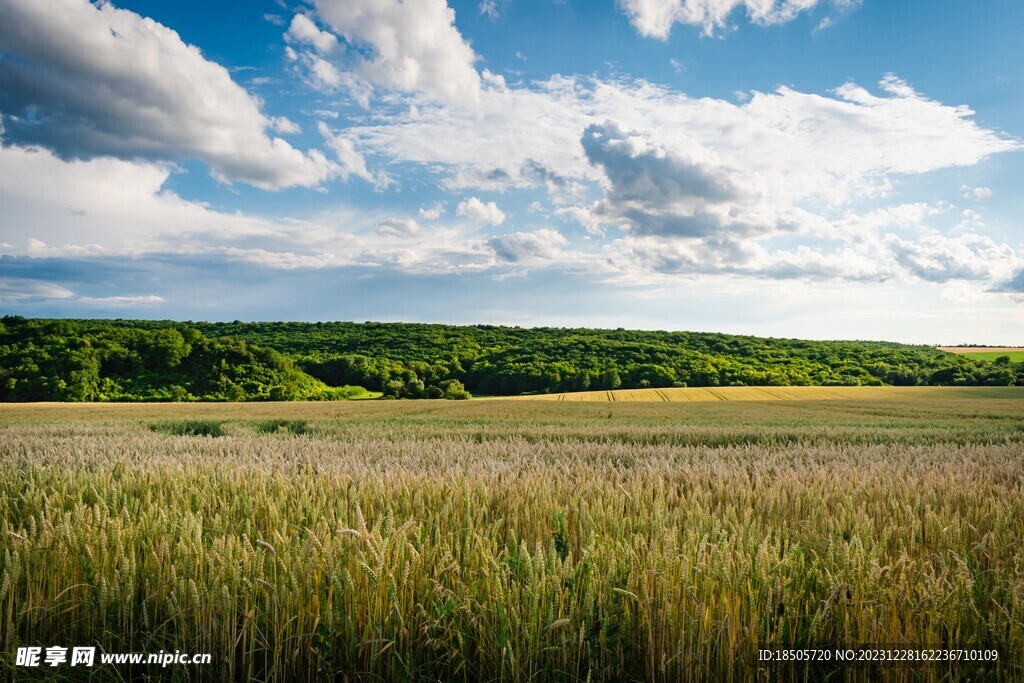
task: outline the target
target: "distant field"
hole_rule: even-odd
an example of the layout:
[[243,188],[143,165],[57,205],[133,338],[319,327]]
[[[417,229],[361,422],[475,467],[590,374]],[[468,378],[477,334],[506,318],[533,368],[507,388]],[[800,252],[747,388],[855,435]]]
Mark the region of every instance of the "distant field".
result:
[[535,400],[609,402],[698,402],[731,401],[831,400],[937,399],[944,398],[1024,398],[1024,387],[824,387],[799,386],[795,387],[734,387],[645,389],[583,392],[516,397],[512,400]]
[[1011,352],[977,352],[962,354],[974,360],[993,361],[1002,356],[1008,356],[1011,362],[1024,362],[1024,351],[1019,350]]
[[965,356],[974,360],[989,361],[993,361],[1002,356],[1008,356],[1012,362],[1024,362],[1024,348],[1018,347],[1005,347],[1001,348],[985,347],[939,347],[939,350]]

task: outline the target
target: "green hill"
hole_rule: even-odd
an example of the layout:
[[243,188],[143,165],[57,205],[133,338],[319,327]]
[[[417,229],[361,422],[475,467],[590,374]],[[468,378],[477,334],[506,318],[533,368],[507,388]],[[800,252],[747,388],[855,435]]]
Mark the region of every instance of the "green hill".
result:
[[295,367],[293,361],[274,350],[251,345],[240,339],[211,340],[194,327],[172,323],[135,324],[117,321],[30,320],[14,317],[0,318],[0,401],[120,401],[255,400],[334,399],[365,391],[353,387],[331,388]]
[[390,396],[416,398],[465,398],[467,390],[492,396],[601,390],[679,387],[758,386],[1003,385],[1024,384],[1024,363],[994,364],[943,352],[931,347],[867,341],[814,341],[689,332],[441,325],[402,323],[214,323],[108,320],[32,320],[8,316],[0,320],[0,400],[246,400],[339,398],[361,387]]
[[354,384],[388,392],[389,383],[421,380],[428,386],[448,378],[461,380],[470,391],[499,395],[680,386],[885,385],[1008,385],[1024,381],[1020,365],[998,367],[936,350],[932,347],[881,342],[780,339],[710,333],[652,331],[440,325],[401,323],[233,323],[195,323],[196,327],[212,337],[226,336],[273,348],[295,359],[304,370],[330,384]]

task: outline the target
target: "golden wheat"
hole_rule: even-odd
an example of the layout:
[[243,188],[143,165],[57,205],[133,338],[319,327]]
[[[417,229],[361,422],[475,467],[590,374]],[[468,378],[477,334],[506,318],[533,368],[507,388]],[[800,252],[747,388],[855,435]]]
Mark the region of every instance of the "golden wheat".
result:
[[232,680],[748,680],[755,677],[758,648],[819,643],[990,646],[1001,650],[996,664],[852,669],[850,680],[1018,679],[1024,672],[1024,402],[996,400],[759,404],[579,404],[512,402],[468,404],[376,403],[330,407],[147,406],[118,413],[110,407],[0,409],[0,670],[14,674],[12,654],[17,645],[97,645],[106,651],[210,651],[215,665],[175,675]]

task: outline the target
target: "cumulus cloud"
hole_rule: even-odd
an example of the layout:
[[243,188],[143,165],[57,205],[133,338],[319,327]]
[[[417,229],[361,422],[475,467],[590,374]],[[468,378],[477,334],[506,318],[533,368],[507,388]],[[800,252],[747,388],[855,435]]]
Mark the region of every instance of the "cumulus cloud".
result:
[[218,212],[201,203],[187,201],[164,187],[172,171],[161,164],[104,157],[87,160],[62,160],[50,151],[9,145],[0,147],[0,202],[4,207],[0,221],[0,230],[18,252],[50,254],[56,246],[75,245],[75,253],[99,253],[105,250],[128,252],[158,249],[167,242],[185,246],[203,234],[219,235],[219,239],[273,235],[279,229],[270,222],[242,215]]
[[625,203],[637,201],[663,208],[669,208],[695,200],[703,202],[723,202],[737,199],[742,193],[731,178],[729,172],[721,167],[706,149],[695,145],[683,154],[673,154],[648,134],[632,131],[617,123],[608,121],[601,124],[592,124],[585,129],[581,142],[586,156],[591,163],[602,167],[612,187],[611,197]]
[[1006,281],[998,284],[992,291],[1005,292],[1024,295],[1024,268],[1022,268]]
[[419,233],[420,229],[418,224],[415,220],[409,219],[389,218],[378,225],[376,230],[379,234],[405,238],[414,236]]
[[[954,237],[922,232],[923,224],[946,209],[928,204],[885,205],[903,176],[978,163],[989,156],[1022,148],[1018,141],[975,124],[971,109],[932,101],[895,76],[886,76],[873,91],[850,82],[822,95],[782,88],[737,102],[690,96],[641,81],[554,76],[545,82],[508,85],[501,76],[475,69],[476,55],[454,26],[454,15],[443,1],[318,0],[310,13],[291,18],[286,55],[322,88],[347,88],[364,100],[374,88],[392,90],[368,120],[342,130],[318,124],[332,156],[300,152],[265,132],[298,133],[291,119],[263,115],[260,103],[170,30],[132,13],[73,0],[55,1],[101,22],[101,33],[86,20],[81,36],[24,0],[0,0],[18,21],[0,25],[0,50],[20,59],[0,59],[2,85],[22,83],[1,106],[17,112],[7,136],[19,143],[42,140],[44,130],[65,160],[20,146],[3,147],[0,168],[4,238],[31,255],[155,252],[167,249],[292,269],[384,264],[412,271],[501,268],[524,264],[616,274],[731,275],[777,279],[918,280],[930,282],[1020,282],[1021,261],[1011,248],[977,234],[973,223]],[[181,198],[164,188],[170,172],[162,162],[192,156],[205,160],[219,177],[271,187],[320,182],[301,178],[305,163],[320,169],[310,177],[360,178],[382,189],[393,181],[370,165],[383,161],[417,165],[463,195],[513,187],[546,188],[556,216],[573,217],[592,233],[578,252],[560,232],[547,229],[480,236],[480,225],[502,225],[507,217],[496,204],[469,195],[454,212],[470,220],[432,223],[425,232],[415,220],[375,212],[303,220],[276,220],[223,212]],[[767,24],[815,3],[735,1],[756,21]],[[10,24],[46,26],[36,34],[66,37],[59,46],[33,47]],[[134,74],[92,54],[118,55],[154,53]],[[74,83],[63,71],[128,96],[108,102]],[[771,244],[775,235],[813,232],[811,245]],[[268,150],[298,154],[297,164],[263,162]],[[49,120],[27,116],[29,101],[49,103]],[[438,221],[445,206],[421,207],[420,220]],[[626,230],[611,242],[596,239],[610,225]],[[182,91],[210,96],[221,107],[209,112],[203,97],[180,97]],[[966,196],[981,201],[987,189],[963,187]],[[705,19],[727,5],[705,0]],[[49,121],[67,121],[66,132],[45,131]],[[135,142],[130,146],[112,134],[115,126]],[[29,75],[41,76],[31,88],[23,84]],[[881,206],[864,212],[862,199]],[[163,119],[170,110],[176,131]],[[142,119],[134,128],[122,119]]]
[[484,202],[476,197],[471,197],[459,203],[456,209],[456,215],[465,217],[475,221],[486,223],[490,225],[498,225],[504,222],[506,216],[498,207],[495,202]]
[[974,187],[963,185],[961,188],[961,192],[964,197],[979,202],[985,202],[993,196],[993,192],[990,188],[982,186]]
[[288,41],[312,46],[319,54],[328,55],[338,50],[340,46],[336,36],[326,31],[320,30],[310,18],[303,14],[299,14],[294,16],[285,37]]
[[326,140],[330,148],[334,152],[339,165],[338,172],[342,179],[346,180],[351,176],[355,176],[372,183],[379,189],[385,188],[391,184],[392,180],[385,172],[371,173],[362,154],[356,150],[352,141],[345,136],[344,132],[332,131],[328,125],[322,121],[318,125],[319,130]]
[[563,235],[557,231],[549,229],[542,229],[531,232],[518,232],[492,237],[486,243],[499,259],[507,262],[518,263],[540,259],[552,259],[558,256],[562,247],[566,245],[567,241]]
[[276,132],[283,134],[296,134],[301,132],[301,127],[296,123],[286,117],[276,117],[271,120],[271,125]]
[[822,281],[884,282],[895,276],[887,264],[879,260],[874,250],[845,247],[828,250],[801,245],[792,249],[767,250],[758,246],[754,249],[756,255],[749,262],[732,265],[736,273],[763,279],[786,280],[798,279]]
[[585,129],[581,142],[588,161],[602,169],[607,180],[606,199],[595,206],[590,216],[605,221],[620,221],[641,234],[661,234],[700,238],[718,233],[729,223],[747,233],[754,227],[731,220],[729,206],[746,198],[748,191],[741,189],[729,169],[723,168],[709,151],[694,143],[688,149],[673,153],[647,134],[631,130],[615,122],[608,121],[601,124],[592,124]]
[[1014,251],[1009,245],[996,243],[990,237],[973,233],[952,237],[939,234],[925,234],[912,241],[906,241],[894,235],[888,235],[885,239],[885,245],[897,264],[913,277],[930,282],[943,283],[952,280],[1001,280],[1009,277],[1013,269],[1020,263]]
[[[578,273],[608,281],[667,283],[683,278],[734,277],[746,279],[881,282],[896,280],[946,284],[973,283],[982,290],[1019,292],[1024,261],[1012,248],[970,230],[952,235],[931,232],[917,224],[939,214],[929,205],[901,205],[886,213],[848,214],[842,219],[852,225],[867,225],[860,240],[829,239],[798,245],[718,233],[684,240],[675,235],[632,232],[611,241],[572,240],[551,228],[481,236],[478,223],[437,221],[426,231],[414,219],[339,207],[304,220],[267,218],[218,211],[201,203],[187,201],[164,188],[170,171],[156,164],[105,158],[83,161],[63,161],[48,151],[0,146],[0,228],[5,239],[0,265],[0,298],[14,303],[49,299],[79,301],[69,287],[69,271],[39,266],[33,278],[27,265],[75,261],[74,273],[93,271],[108,274],[135,263],[168,264],[168,268],[220,268],[229,263],[245,263],[276,270],[303,270],[352,267],[385,267],[409,273],[479,272],[493,270],[498,274],[525,267]],[[159,302],[144,299],[102,302],[98,293],[96,305],[142,305]],[[117,294],[128,298],[156,295]]]
[[[402,106],[392,111],[382,107],[374,124],[353,126],[348,131],[362,146],[379,154],[448,171],[444,183],[449,189],[470,188],[490,188],[533,185],[543,180],[530,174],[531,160],[559,177],[578,177],[580,170],[587,172],[578,141],[581,131],[591,121],[589,100],[592,96],[574,79],[556,77],[528,88],[508,88],[501,79],[488,79],[475,103],[434,103],[415,100],[415,106]],[[454,139],[460,140],[458,145],[449,144]]]
[[892,233],[858,244],[771,248],[757,241],[739,241],[726,238],[684,242],[655,236],[628,236],[609,243],[603,249],[604,262],[614,278],[642,282],[654,276],[695,276],[726,275],[765,280],[792,280],[866,282],[913,281],[938,284],[974,282],[1007,282],[1023,261],[1011,247],[974,233],[952,237],[925,232],[908,239]]
[[[727,26],[729,17],[742,9],[752,22],[764,25],[784,23],[793,19],[802,12],[809,10],[819,4],[824,4],[824,0],[618,0],[619,7],[625,13],[636,30],[643,36],[666,40],[674,25],[681,24],[701,27],[705,34],[710,35]],[[833,4],[843,8],[857,4],[858,0],[834,0]]]
[[903,230],[921,228],[929,218],[943,214],[948,207],[918,202],[884,207],[861,213],[850,211],[845,212],[843,216],[823,223],[819,232],[824,235],[839,240],[853,242],[863,242],[876,239],[883,230],[899,229]]
[[346,83],[352,86],[352,80],[344,75],[334,64],[311,51],[296,51],[290,46],[286,46],[285,51],[286,58],[291,62],[301,67],[294,70],[309,85],[317,90],[328,91],[336,90]]
[[69,159],[102,156],[169,161],[197,158],[208,164],[216,177],[225,181],[238,181],[269,189],[320,184],[335,174],[336,167],[315,149],[305,153],[265,131],[287,125],[262,113],[259,101],[234,82],[225,68],[204,58],[200,50],[183,42],[176,32],[154,21],[106,3],[93,4],[85,0],[55,0],[43,3],[26,0],[0,0],[0,54],[0,92],[0,110],[5,116],[6,138],[14,142],[40,144]]
[[586,127],[610,120],[627,129],[646,132],[650,146],[663,148],[666,155],[701,154],[695,161],[717,165],[722,174],[731,174],[733,183],[787,206],[810,199],[838,207],[855,199],[888,195],[899,176],[925,173],[944,168],[973,165],[992,155],[1022,149],[1019,141],[978,126],[969,107],[945,105],[921,95],[899,79],[888,75],[881,83],[881,96],[849,82],[839,87],[832,96],[803,93],[785,87],[771,93],[755,93],[745,104],[710,98],[697,99],[650,83],[557,77],[526,87],[509,87],[499,80],[488,81],[476,106],[428,105],[382,112],[379,123],[349,128],[349,134],[361,147],[382,155],[448,172],[442,181],[450,188],[497,188],[546,184],[547,178],[535,172],[538,164],[565,185],[603,178],[600,167],[592,166],[580,141]]
[[[956,253],[945,265],[936,266],[929,240],[917,243],[932,221],[945,218],[952,206],[944,202],[887,204],[903,178],[948,168],[973,166],[994,155],[1022,149],[1020,141],[977,125],[970,107],[945,105],[923,95],[898,77],[886,75],[875,91],[847,82],[828,94],[803,93],[784,87],[769,93],[753,92],[742,102],[693,97],[642,81],[554,77],[544,82],[512,86],[486,72],[479,102],[473,106],[423,102],[382,111],[376,123],[351,127],[347,133],[358,148],[387,158],[420,164],[449,188],[498,190],[513,187],[545,187],[556,206],[555,215],[580,222],[598,246],[611,226],[627,231],[627,241],[603,242],[612,252],[570,255],[596,272],[608,266],[612,273],[721,274],[749,277],[882,281],[901,279],[953,282],[963,278],[997,278],[1013,260],[1002,245],[941,244]],[[978,224],[955,226],[954,232],[977,233]],[[975,261],[979,253],[993,260],[985,271]],[[888,234],[918,248],[915,254]],[[787,246],[769,246],[777,238]]]
[[437,202],[429,208],[423,207],[420,208],[418,213],[421,218],[429,220],[436,220],[444,214],[447,205],[443,202]]
[[608,120],[602,124],[591,124],[584,132],[581,143],[588,160],[602,171],[605,178],[605,197],[588,208],[578,209],[572,214],[592,232],[599,233],[604,225],[616,225],[637,235],[656,235],[679,238],[724,239],[826,229],[828,221],[798,206],[777,202],[762,193],[756,172],[725,166],[713,152],[694,140],[681,137],[671,149],[647,132],[633,130]]
[[[71,259],[99,265],[76,267],[74,278],[87,271],[111,273],[119,267],[149,258],[148,264],[170,261],[191,268],[217,269],[227,262],[252,263],[268,268],[289,270],[388,265],[411,272],[442,272],[489,267],[494,254],[475,233],[477,226],[434,224],[428,234],[412,219],[395,218],[376,210],[357,210],[342,205],[304,219],[255,216],[238,211],[220,211],[204,203],[186,200],[165,187],[172,171],[156,163],[110,158],[64,161],[49,151],[0,145],[0,232],[4,237],[0,259],[0,276],[17,277],[16,261],[49,262]],[[34,280],[49,281],[45,272]],[[395,248],[395,238],[402,239],[401,248]],[[41,296],[47,292],[35,289],[33,296]],[[17,294],[12,287],[8,299]]]
[[[444,0],[420,0],[414,3],[397,0],[314,0],[315,12],[322,24],[353,49],[345,51],[344,58],[330,64],[352,78],[320,79],[335,88],[344,82],[356,90],[357,96],[365,102],[368,95],[359,85],[421,94],[432,99],[449,102],[476,101],[482,81],[474,65],[477,56],[454,25],[455,13]],[[296,18],[300,25],[299,31],[322,53],[328,42],[319,29]],[[326,71],[318,62],[306,59],[308,63]]]

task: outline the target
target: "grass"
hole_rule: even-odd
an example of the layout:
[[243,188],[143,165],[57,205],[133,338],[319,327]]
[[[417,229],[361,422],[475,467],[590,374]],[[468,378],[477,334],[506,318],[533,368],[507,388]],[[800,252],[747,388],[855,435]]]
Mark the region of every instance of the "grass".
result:
[[962,354],[974,360],[989,361],[994,361],[1001,357],[1008,357],[1011,362],[1024,362],[1024,351],[1019,351],[997,352],[985,351],[987,352],[973,352]]
[[178,436],[201,436],[218,437],[223,435],[223,427],[220,421],[204,419],[188,419],[190,420],[163,421],[155,423],[150,426],[153,431]]
[[983,347],[941,347],[940,350],[965,356],[973,360],[988,361],[994,361],[999,358],[1004,356],[1008,357],[1011,362],[1024,362],[1024,348],[1016,347],[1005,347],[1001,348]]
[[383,396],[382,392],[378,392],[372,391],[367,390],[366,392],[358,395],[351,396],[346,400],[369,400],[378,399]]
[[[841,400],[660,402],[480,401],[384,401],[295,404],[0,406],[0,676],[22,679],[29,670],[12,668],[17,645],[96,645],[107,651],[211,652],[215,663],[206,669],[175,668],[178,679],[552,681],[818,680],[828,672],[775,666],[758,673],[754,658],[758,648],[819,643],[988,646],[1001,652],[995,664],[863,665],[838,672],[837,680],[1021,680],[1024,672],[1024,407],[1020,392],[980,390]],[[125,680],[166,673],[122,666],[91,670],[96,680]]]

